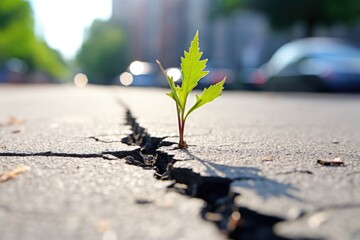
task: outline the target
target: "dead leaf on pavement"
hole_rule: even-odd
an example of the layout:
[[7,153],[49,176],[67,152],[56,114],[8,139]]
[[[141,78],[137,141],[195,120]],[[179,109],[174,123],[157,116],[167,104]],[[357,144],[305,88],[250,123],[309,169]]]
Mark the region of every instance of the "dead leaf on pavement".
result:
[[331,160],[323,160],[321,159],[317,160],[317,163],[324,166],[333,166],[337,167],[340,166],[344,166],[344,162],[339,158],[335,158]]
[[14,125],[18,126],[23,124],[24,122],[24,121],[20,119],[15,117],[15,116],[10,115],[8,118],[8,125]]
[[273,161],[274,160],[273,156],[272,156],[268,155],[270,156],[265,156],[261,158],[261,161]]
[[30,167],[22,165],[23,166],[19,166],[7,172],[0,175],[0,183],[4,182],[16,177],[18,175],[22,173],[26,172],[30,170]]
[[107,231],[111,230],[111,228],[109,224],[106,220],[103,219],[99,219],[95,224],[95,228],[97,232],[103,233]]

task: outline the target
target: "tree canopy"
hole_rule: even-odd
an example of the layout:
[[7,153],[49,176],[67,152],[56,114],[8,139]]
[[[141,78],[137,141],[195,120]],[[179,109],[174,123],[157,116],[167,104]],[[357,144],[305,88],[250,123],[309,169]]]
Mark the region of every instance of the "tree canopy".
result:
[[9,59],[16,58],[26,62],[30,71],[43,71],[55,77],[62,77],[66,72],[66,66],[60,54],[52,49],[42,40],[37,37],[34,32],[34,22],[31,8],[29,2],[18,0],[0,0],[0,66],[5,64]]
[[106,21],[95,20],[89,30],[88,35],[77,55],[77,61],[80,68],[88,77],[90,83],[104,84],[108,84],[112,83],[114,78],[126,69],[128,63],[127,44],[126,37],[121,28],[114,23]]
[[237,9],[247,8],[248,9],[253,9],[262,12],[267,15],[272,25],[276,28],[285,28],[290,26],[299,21],[304,21],[306,28],[306,35],[312,35],[314,28],[317,24],[331,24],[338,22],[354,23],[355,21],[360,19],[360,0],[215,0],[218,1],[219,7],[221,13],[229,13]]

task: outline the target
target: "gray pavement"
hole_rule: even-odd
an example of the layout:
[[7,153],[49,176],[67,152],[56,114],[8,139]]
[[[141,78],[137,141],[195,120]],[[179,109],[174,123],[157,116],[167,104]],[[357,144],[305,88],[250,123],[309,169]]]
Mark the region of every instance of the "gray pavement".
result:
[[[223,235],[211,222],[202,220],[200,212],[205,203],[199,199],[184,196],[166,189],[170,182],[156,180],[153,176],[154,172],[126,164],[122,156],[138,147],[121,143],[121,139],[131,133],[130,127],[125,125],[126,106],[140,125],[153,137],[167,137],[166,141],[177,142],[177,132],[175,106],[171,99],[165,96],[166,89],[154,89],[103,87],[89,87],[79,89],[68,86],[0,86],[0,174],[22,165],[30,166],[31,170],[0,184],[0,239],[205,239],[222,239]],[[283,218],[283,221],[274,226],[276,235],[291,238],[360,239],[360,95],[247,93],[243,92],[225,92],[222,97],[198,110],[189,117],[186,128],[186,141],[190,146],[187,151],[174,149],[174,145],[161,147],[160,150],[174,156],[178,160],[173,167],[179,169],[190,169],[204,177],[208,176],[231,179],[231,192],[241,194],[235,198],[235,206],[253,211],[261,215]],[[330,159],[340,158],[346,166],[326,167],[316,163],[318,159]],[[7,123],[12,115],[19,121]]]

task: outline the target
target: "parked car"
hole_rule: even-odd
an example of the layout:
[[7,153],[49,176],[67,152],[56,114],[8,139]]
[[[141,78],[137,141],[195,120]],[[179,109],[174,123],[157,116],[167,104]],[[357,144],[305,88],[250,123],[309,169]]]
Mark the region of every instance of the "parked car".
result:
[[360,91],[360,49],[347,43],[343,40],[331,38],[305,38],[303,39],[295,40],[284,45],[277,50],[268,62],[252,73],[251,78],[251,82],[254,86],[258,86],[266,90],[323,91]]
[[210,85],[218,83],[226,77],[226,80],[224,86],[226,89],[234,87],[235,81],[235,72],[231,68],[225,67],[211,67],[211,66],[206,68],[206,71],[209,71],[208,75],[206,75],[203,79],[199,81],[198,86],[200,88],[209,87]]

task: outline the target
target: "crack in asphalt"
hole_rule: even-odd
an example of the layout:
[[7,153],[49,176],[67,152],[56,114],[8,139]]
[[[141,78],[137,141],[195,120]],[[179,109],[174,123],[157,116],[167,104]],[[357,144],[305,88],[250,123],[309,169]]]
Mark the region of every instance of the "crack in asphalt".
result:
[[263,215],[245,207],[240,207],[235,203],[240,194],[236,193],[231,190],[231,183],[236,180],[254,180],[251,178],[238,178],[234,179],[219,177],[203,176],[189,168],[178,168],[173,166],[177,160],[171,155],[158,150],[162,146],[169,146],[175,143],[164,141],[165,137],[161,138],[153,137],[147,132],[145,128],[141,127],[128,109],[126,115],[126,124],[130,126],[132,133],[121,141],[126,144],[140,146],[140,149],[134,154],[125,158],[127,163],[148,169],[155,169],[154,177],[163,180],[171,180],[172,184],[168,186],[168,189],[190,197],[202,199],[206,205],[201,209],[200,214],[203,219],[214,223],[218,228],[221,234],[230,239],[289,239],[284,237],[276,235],[273,229],[274,225],[285,220],[278,217]]
[[110,155],[116,157],[116,159],[123,158],[130,156],[136,153],[136,150],[132,150],[130,151],[106,151],[99,153],[79,153],[81,154],[75,153],[63,153],[48,151],[32,153],[26,153],[4,152],[0,152],[0,156],[5,157],[29,157],[36,156],[53,157],[74,158],[102,158],[108,160],[113,160],[113,158],[109,158],[108,155]]
[[[162,151],[158,150],[161,146],[173,146],[176,142],[171,142],[164,140],[168,137],[154,137],[149,134],[144,127],[140,126],[129,110],[126,111],[126,125],[130,125],[131,133],[127,136],[121,139],[122,143],[129,145],[137,146],[138,148],[126,151],[106,151],[99,153],[61,153],[49,151],[30,153],[0,152],[0,156],[17,157],[28,157],[35,156],[54,157],[77,158],[102,158],[106,160],[113,160],[124,159],[125,163],[137,166],[147,170],[154,170],[154,177],[160,180],[170,180],[172,182],[167,189],[194,198],[202,199],[205,203],[204,207],[200,211],[201,217],[205,220],[214,223],[217,227],[222,235],[230,239],[290,239],[278,235],[274,232],[273,225],[286,220],[275,216],[264,215],[248,208],[238,206],[236,203],[241,202],[241,195],[231,190],[231,184],[235,181],[269,181],[269,179],[262,177],[248,177],[228,178],[213,176],[203,176],[189,168],[173,167],[178,160],[174,159],[174,156]],[[120,141],[104,141],[97,137],[88,137],[98,142],[109,143],[118,142]],[[280,173],[281,174],[291,174],[299,171]],[[312,174],[310,171],[300,171],[301,173]],[[139,204],[151,204],[151,202],[139,202]]]
[[90,136],[92,137],[88,137],[88,139],[92,139],[98,142],[107,143],[117,143],[122,142],[118,140],[112,141],[107,141],[95,136]]
[[7,157],[24,157],[39,156],[52,157],[50,156],[56,157],[83,158],[93,158],[102,157],[102,154],[96,154],[91,153],[87,154],[65,153],[61,153],[49,151],[44,151],[46,152],[28,153],[22,153],[6,152],[2,152],[1,151],[0,156]]
[[311,171],[307,170],[292,170],[294,171],[280,172],[275,174],[278,175],[285,175],[299,173],[311,175],[315,174]]
[[[128,145],[139,146],[135,149],[126,151],[106,151],[99,153],[61,153],[48,151],[33,153],[24,153],[4,152],[0,153],[0,156],[17,157],[27,157],[36,156],[53,157],[76,158],[102,158],[106,160],[113,160],[124,159],[125,163],[148,169],[154,170],[154,177],[160,180],[170,180],[172,182],[167,189],[190,197],[202,199],[205,203],[204,207],[200,210],[200,214],[203,219],[207,221],[212,222],[217,226],[221,234],[230,239],[288,239],[281,236],[276,235],[273,229],[273,225],[285,220],[278,217],[263,215],[245,207],[239,207],[236,203],[241,194],[236,193],[231,190],[231,183],[235,181],[257,180],[266,181],[266,178],[261,178],[241,177],[232,179],[212,176],[203,176],[189,168],[177,168],[173,166],[177,161],[174,156],[158,150],[161,146],[170,146],[177,143],[164,140],[168,137],[153,137],[142,127],[138,123],[129,110],[126,113],[126,124],[130,126],[132,133],[122,139],[121,142]],[[112,143],[114,141],[104,141],[97,137],[89,137],[98,142]]]

